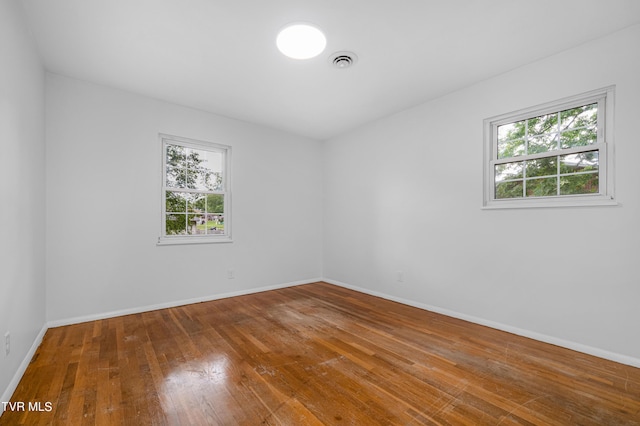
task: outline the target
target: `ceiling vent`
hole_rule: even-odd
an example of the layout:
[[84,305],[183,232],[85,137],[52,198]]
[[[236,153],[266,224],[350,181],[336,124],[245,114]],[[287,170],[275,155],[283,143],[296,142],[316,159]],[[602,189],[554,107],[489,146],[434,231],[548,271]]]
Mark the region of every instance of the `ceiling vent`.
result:
[[350,67],[357,62],[357,55],[352,52],[337,52],[331,55],[329,59],[333,66],[340,69],[345,69]]

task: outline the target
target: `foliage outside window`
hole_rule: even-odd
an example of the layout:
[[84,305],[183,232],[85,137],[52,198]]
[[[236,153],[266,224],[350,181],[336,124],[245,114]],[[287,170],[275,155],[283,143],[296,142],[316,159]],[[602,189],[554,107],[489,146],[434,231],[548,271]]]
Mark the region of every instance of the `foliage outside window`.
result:
[[230,150],[228,146],[165,135],[161,135],[163,164],[162,189],[162,226],[159,244],[171,244],[225,242],[230,241],[230,218],[228,166]]
[[485,120],[485,183],[484,206],[489,208],[512,207],[538,207],[580,205],[613,204],[612,120],[613,110],[613,87],[514,113]]

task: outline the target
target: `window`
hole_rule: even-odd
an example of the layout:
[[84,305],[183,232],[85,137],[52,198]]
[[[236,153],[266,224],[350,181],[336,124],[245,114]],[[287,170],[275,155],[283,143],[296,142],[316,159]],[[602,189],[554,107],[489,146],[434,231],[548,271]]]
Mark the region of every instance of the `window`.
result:
[[157,244],[180,244],[226,242],[231,241],[230,218],[229,167],[230,147],[222,145],[165,135],[160,135],[162,150],[162,206],[161,233]]
[[613,105],[614,87],[596,91],[485,120],[484,208],[507,208],[598,205],[615,205],[613,187]]

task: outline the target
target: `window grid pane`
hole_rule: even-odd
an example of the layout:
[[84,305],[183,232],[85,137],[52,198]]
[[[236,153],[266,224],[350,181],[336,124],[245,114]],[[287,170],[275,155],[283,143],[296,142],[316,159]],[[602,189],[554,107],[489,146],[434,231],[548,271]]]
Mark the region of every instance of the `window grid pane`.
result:
[[598,150],[556,156],[552,156],[529,160],[494,165],[495,199],[522,197],[526,198],[599,193],[599,155]]
[[585,146],[597,143],[598,106],[597,102],[570,109],[538,116],[526,120],[522,120],[497,126],[497,143],[498,159],[528,155],[579,146]]
[[225,175],[227,148],[214,149],[198,148],[189,143],[182,145],[170,139],[163,139],[164,151],[164,160],[163,197],[165,201],[163,207],[163,236],[223,236],[228,235],[225,228],[225,216],[226,182]]
[[[485,172],[484,198],[483,205],[487,208],[510,208],[603,205],[615,205],[613,171],[613,134],[612,130],[615,86],[604,88],[484,120]],[[514,199],[509,202],[493,202],[503,199]],[[541,200],[528,202],[527,198],[538,198]]]
[[524,193],[524,180],[515,180],[517,181],[497,182],[495,185],[496,200],[497,199],[522,198]]
[[[508,162],[502,162],[494,166],[494,181],[495,199],[523,197],[545,197],[572,194],[598,193],[598,177],[599,167],[598,150]],[[532,155],[590,145],[597,143],[597,131],[598,103],[591,103],[577,107],[545,114],[497,126],[497,159],[506,159]],[[581,178],[575,175],[582,174]]]
[[599,192],[599,174],[595,172],[593,173],[585,173],[561,176],[560,181],[560,194],[563,195],[591,194]]

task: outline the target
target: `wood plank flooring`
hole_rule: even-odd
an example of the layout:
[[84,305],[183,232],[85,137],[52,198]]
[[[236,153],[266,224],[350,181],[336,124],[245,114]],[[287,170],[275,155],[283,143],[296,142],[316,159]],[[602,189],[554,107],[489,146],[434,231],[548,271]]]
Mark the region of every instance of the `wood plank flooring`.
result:
[[[314,284],[51,329],[47,333],[11,400],[25,403],[25,410],[6,411],[0,419],[0,425],[209,425],[516,425],[640,425],[640,369],[626,366],[323,283]],[[29,410],[28,403],[40,402],[42,411]]]

